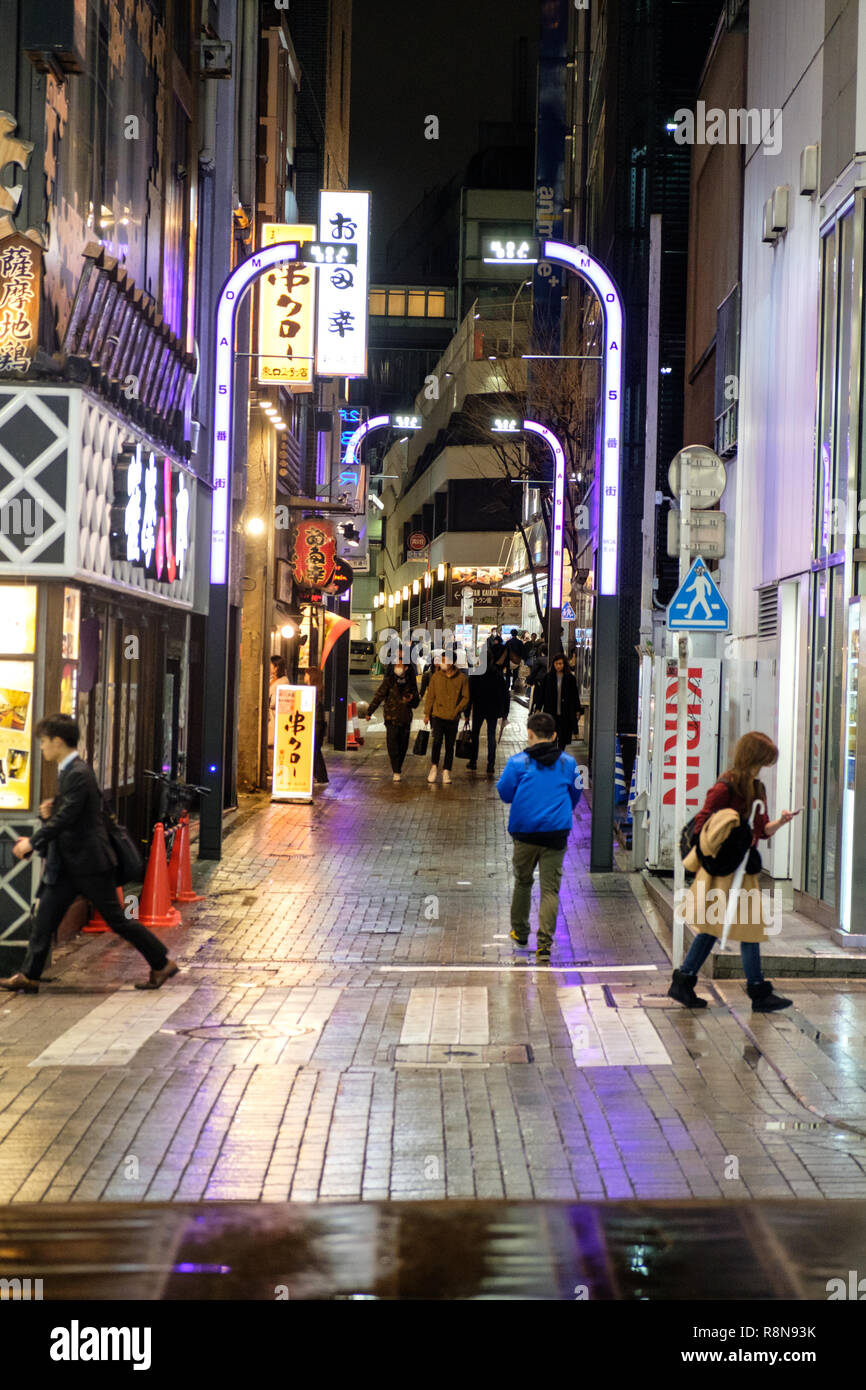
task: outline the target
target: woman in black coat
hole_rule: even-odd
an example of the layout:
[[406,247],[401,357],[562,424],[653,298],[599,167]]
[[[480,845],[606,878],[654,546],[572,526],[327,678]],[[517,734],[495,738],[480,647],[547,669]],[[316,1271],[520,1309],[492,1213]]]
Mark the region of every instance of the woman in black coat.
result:
[[401,781],[402,767],[407,754],[414,708],[418,706],[420,698],[414,666],[398,662],[388,668],[384,678],[368,708],[368,719],[372,717],[379,705],[384,703],[387,749],[392,768],[393,782]]
[[562,750],[571,742],[577,731],[578,722],[583,710],[575,677],[568,668],[565,656],[560,654],[554,658],[552,668],[544,679],[541,698],[541,705],[544,712],[552,715],[556,723],[559,746]]

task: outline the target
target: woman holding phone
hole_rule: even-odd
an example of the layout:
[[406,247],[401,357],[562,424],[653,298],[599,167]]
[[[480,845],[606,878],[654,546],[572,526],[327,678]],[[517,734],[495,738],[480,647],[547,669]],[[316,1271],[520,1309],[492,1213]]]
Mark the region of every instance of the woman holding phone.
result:
[[[687,871],[696,873],[696,880],[686,895],[684,920],[699,930],[680,968],[674,971],[668,995],[688,1008],[705,1008],[707,1001],[696,996],[697,973],[723,932],[735,868],[747,851],[749,856],[730,931],[730,938],[739,942],[748,992],[754,1012],[773,1012],[790,1006],[792,1001],[775,994],[771,982],[763,978],[760,951],[766,928],[758,877],[762,866],[756,846],[761,839],[769,839],[800,812],[785,811],[772,822],[766,811],[767,791],[758,776],[762,769],[778,762],[778,747],[766,734],[755,732],[744,735],[735,746],[732,765],[710,790],[695,820],[691,850],[683,862]],[[743,836],[745,848],[726,849],[726,841]],[[755,809],[755,801],[763,802],[763,810]],[[755,811],[751,835],[748,826]]]

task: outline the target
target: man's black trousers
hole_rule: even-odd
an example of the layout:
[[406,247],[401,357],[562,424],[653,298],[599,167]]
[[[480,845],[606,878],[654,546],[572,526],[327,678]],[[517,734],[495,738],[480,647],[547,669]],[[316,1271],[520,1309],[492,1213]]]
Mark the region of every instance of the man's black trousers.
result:
[[80,895],[88,899],[104,919],[111,930],[126,940],[142,954],[152,969],[163,969],[168,958],[166,947],[153,933],[136,921],[126,918],[118,900],[113,875],[107,872],[72,878],[62,871],[58,883],[41,887],[38,907],[25,959],[20,971],[29,979],[39,981],[49,954],[52,937],[73,901]]

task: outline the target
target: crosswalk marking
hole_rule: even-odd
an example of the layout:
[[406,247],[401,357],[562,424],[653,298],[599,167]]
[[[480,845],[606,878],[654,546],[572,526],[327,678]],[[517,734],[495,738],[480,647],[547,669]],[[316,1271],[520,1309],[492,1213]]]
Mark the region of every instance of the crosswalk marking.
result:
[[125,1065],[132,1059],[144,1043],[158,1031],[169,1016],[193,995],[194,987],[172,985],[159,993],[119,991],[92,1009],[51,1043],[30,1063],[30,1067],[73,1065],[78,1066]]
[[572,1042],[572,1052],[576,1065],[583,1067],[603,1066],[671,1065],[671,1059],[649,1016],[642,1009],[632,1008],[621,1011],[608,1007],[601,984],[557,989],[557,999]]
[[447,987],[443,988],[413,988],[410,992],[399,1044],[440,1045],[458,1043],[484,1045],[489,1043],[488,992],[487,987]]

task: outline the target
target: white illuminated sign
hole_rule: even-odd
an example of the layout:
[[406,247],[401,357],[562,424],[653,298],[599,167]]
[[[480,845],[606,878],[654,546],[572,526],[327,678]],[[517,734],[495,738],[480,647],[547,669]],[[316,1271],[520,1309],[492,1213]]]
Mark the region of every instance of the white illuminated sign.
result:
[[178,578],[183,578],[185,570],[185,558],[189,543],[189,521],[190,493],[186,486],[184,475],[180,474],[175,503],[175,552]]
[[599,592],[603,595],[616,595],[618,580],[618,541],[621,435],[621,409],[623,362],[623,312],[621,299],[614,283],[604,268],[584,250],[565,243],[545,241],[542,247],[543,258],[569,266],[591,285],[601,302],[605,320],[604,365],[604,430],[602,439],[601,496],[601,551]]
[[392,426],[396,429],[405,429],[414,430],[423,428],[423,421],[421,415],[399,414],[393,414],[390,418]]
[[495,432],[514,432],[519,431],[522,427],[519,420],[510,418],[494,418],[491,428]]
[[318,265],[336,264],[341,265],[356,265],[358,260],[358,250],[356,245],[345,243],[329,243],[313,242],[305,247],[305,254],[310,261]]
[[319,270],[317,318],[316,371],[321,376],[362,377],[367,375],[367,350],[370,196],[367,192],[321,190],[319,209],[319,235],[325,243],[351,245],[357,252],[357,264],[322,265]]
[[146,568],[150,567],[156,545],[158,519],[157,504],[157,492],[158,474],[154,455],[152,451],[149,456],[148,465],[144,475],[144,503],[141,534],[141,550]]
[[126,559],[129,563],[138,564],[140,560],[140,545],[142,510],[142,497],[141,493],[143,473],[142,464],[142,448],[140,440],[136,446],[135,453],[127,468],[126,482],[128,499],[124,515],[124,524],[126,543]]
[[240,264],[226,282],[220,295],[217,308],[215,364],[214,378],[215,388],[212,453],[212,479],[213,493],[210,579],[212,584],[223,584],[227,581],[228,547],[229,486],[230,473],[235,317],[238,304],[253,281],[273,266],[298,259],[297,243],[278,244],[261,250]]
[[507,263],[537,263],[538,259],[537,248],[537,243],[528,239],[492,239],[484,242],[483,251],[483,261],[488,264]]

